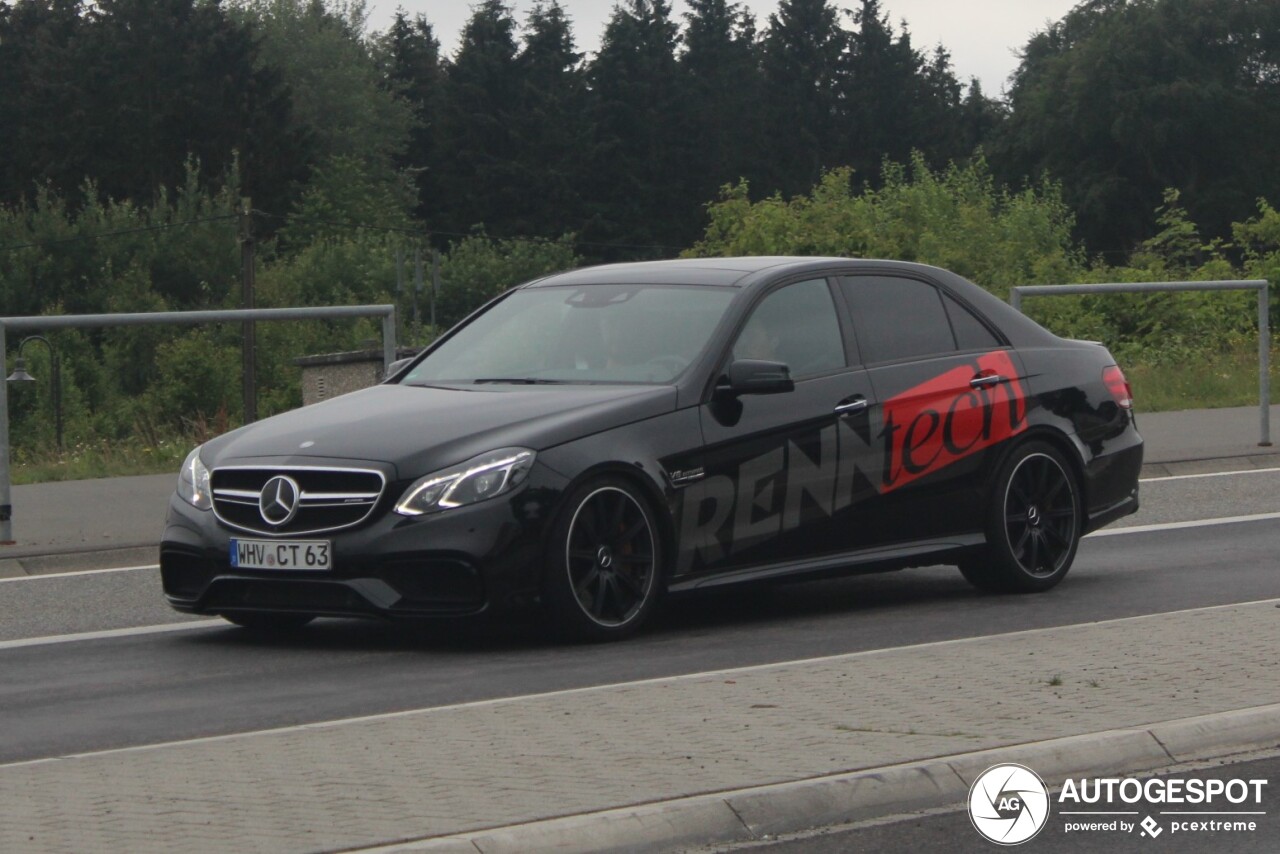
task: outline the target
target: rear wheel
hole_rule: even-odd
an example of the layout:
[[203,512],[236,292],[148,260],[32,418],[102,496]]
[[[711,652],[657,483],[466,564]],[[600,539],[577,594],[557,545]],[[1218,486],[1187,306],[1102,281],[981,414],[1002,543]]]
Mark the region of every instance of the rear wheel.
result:
[[1058,450],[1044,442],[1030,442],[1016,449],[1002,467],[991,496],[986,521],[987,545],[961,561],[960,569],[965,578],[980,589],[995,592],[1037,592],[1052,588],[1064,578],[1076,556],[1082,525],[1082,505],[1079,487],[1070,465]]
[[238,626],[262,633],[279,632],[283,633],[301,628],[315,619],[314,615],[286,613],[254,612],[232,612],[219,614],[222,618]]
[[626,481],[607,477],[590,483],[572,493],[566,510],[557,524],[548,556],[544,595],[557,629],[572,639],[602,641],[620,639],[636,632],[654,608],[661,589],[663,551],[654,516],[646,499]]

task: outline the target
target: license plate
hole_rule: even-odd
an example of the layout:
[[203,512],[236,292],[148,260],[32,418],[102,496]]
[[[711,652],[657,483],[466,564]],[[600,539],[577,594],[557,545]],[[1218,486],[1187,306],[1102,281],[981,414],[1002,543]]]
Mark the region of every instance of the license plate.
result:
[[274,541],[231,539],[230,544],[230,563],[233,568],[270,569],[281,570],[329,570],[331,566],[331,541]]

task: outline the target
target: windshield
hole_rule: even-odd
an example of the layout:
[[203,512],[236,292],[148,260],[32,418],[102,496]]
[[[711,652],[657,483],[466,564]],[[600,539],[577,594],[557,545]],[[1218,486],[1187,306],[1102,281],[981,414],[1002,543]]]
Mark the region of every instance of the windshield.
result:
[[676,379],[701,351],[737,291],[727,288],[692,286],[594,285],[579,287],[543,287],[517,291],[458,331],[400,381],[404,383],[502,383],[578,382],[662,384]]

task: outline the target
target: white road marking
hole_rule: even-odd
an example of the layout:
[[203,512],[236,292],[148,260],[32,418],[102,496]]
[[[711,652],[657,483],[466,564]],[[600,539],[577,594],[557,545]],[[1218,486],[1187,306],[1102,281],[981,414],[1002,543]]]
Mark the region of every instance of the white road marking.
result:
[[1139,479],[1139,483],[1147,483],[1216,477],[1280,472],[1280,467],[1250,469],[1234,471],[1224,471],[1182,475],[1165,476]]
[[158,564],[86,570],[55,573],[45,573],[4,578],[0,578],[0,583],[58,578],[99,574],[156,569],[160,568]]
[[1151,532],[1189,528],[1193,528],[1280,519],[1280,512],[1268,513],[1164,523],[1104,529],[1088,534],[1086,538]]
[[982,642],[994,638],[1011,639],[1067,629],[1162,618],[1177,615],[1265,605],[1280,606],[1280,599],[1265,599],[1080,623],[1046,627],[915,644],[697,672],[464,702],[241,732],[108,749],[0,764],[0,769],[56,762],[65,760],[155,750],[165,748],[215,743],[244,738],[320,730],[354,724],[370,723],[456,710],[501,706],[531,700],[540,700],[645,685],[713,679],[753,672],[761,672],[803,665],[844,661],[904,650],[919,650]]
[[224,621],[216,619],[210,620],[189,621],[147,626],[115,629],[0,641],[0,650],[84,641],[142,635],[167,633],[230,625]]

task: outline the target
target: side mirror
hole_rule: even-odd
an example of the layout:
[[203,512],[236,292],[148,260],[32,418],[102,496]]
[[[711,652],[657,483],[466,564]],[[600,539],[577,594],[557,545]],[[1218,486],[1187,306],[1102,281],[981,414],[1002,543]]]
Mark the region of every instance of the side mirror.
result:
[[788,365],[778,362],[745,359],[731,362],[718,389],[731,395],[754,394],[771,394],[791,392],[795,388]]

